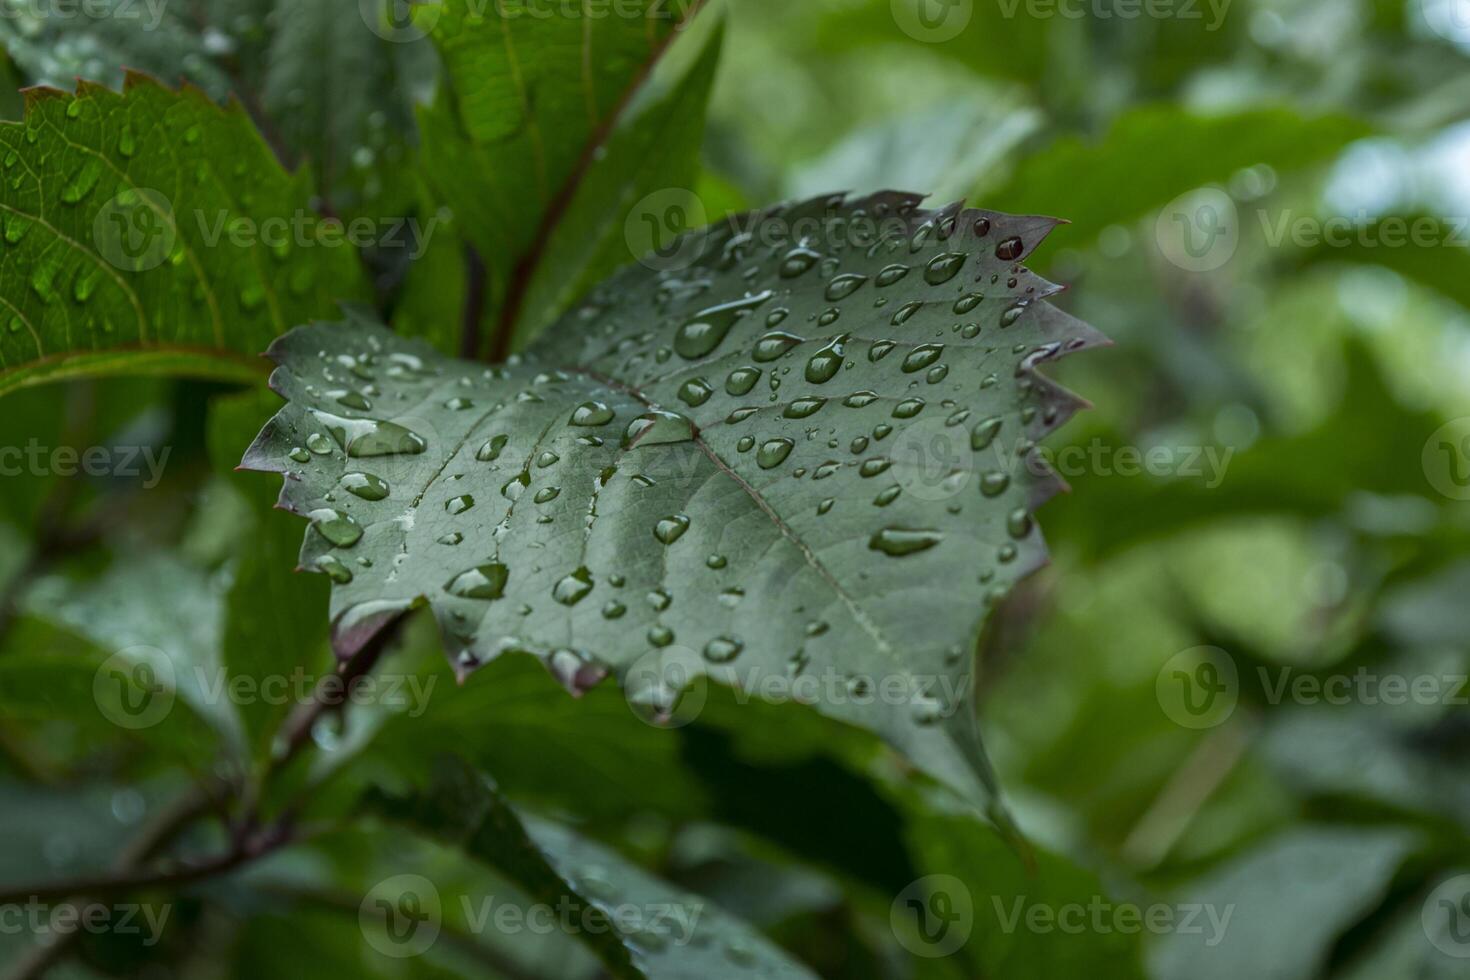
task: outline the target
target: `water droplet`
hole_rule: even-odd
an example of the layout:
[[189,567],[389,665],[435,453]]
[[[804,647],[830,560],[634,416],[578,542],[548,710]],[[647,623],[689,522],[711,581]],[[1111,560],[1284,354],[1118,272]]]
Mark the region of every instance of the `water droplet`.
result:
[[642,415],[631,421],[622,438],[621,444],[624,449],[640,446],[664,445],[690,441],[695,435],[693,422],[687,417],[677,413],[657,410]]
[[482,445],[476,454],[476,459],[482,462],[489,462],[497,460],[508,442],[508,435],[501,434],[493,437]]
[[821,258],[820,253],[804,246],[796,246],[786,253],[779,268],[779,275],[783,278],[795,278],[810,270]]
[[533,499],[536,504],[545,504],[554,500],[561,494],[561,487],[550,486],[542,489],[537,492]]
[[902,372],[907,373],[914,373],[928,367],[936,362],[943,355],[944,345],[940,344],[925,344],[915,348],[906,356],[902,364]]
[[334,583],[344,585],[350,583],[354,577],[353,572],[337,557],[331,554],[320,557],[315,564],[316,569],[327,575]]
[[753,296],[706,309],[696,314],[679,328],[675,335],[674,348],[679,355],[689,361],[701,358],[713,352],[725,338],[736,321],[770,299],[774,295],[769,289]]
[[786,418],[795,419],[803,419],[811,416],[821,409],[826,403],[828,399],[816,397],[803,397],[793,402],[785,408],[783,414]]
[[859,391],[848,396],[844,399],[843,404],[848,407],[855,408],[862,408],[867,406],[878,400],[878,396],[875,392],[869,391]]
[[940,543],[942,536],[938,531],[920,529],[886,528],[874,534],[870,540],[869,547],[890,556],[897,557],[907,556],[927,550]]
[[977,424],[971,432],[971,446],[973,451],[981,451],[990,447],[1002,426],[1004,420],[1000,417],[991,417]]
[[344,512],[332,509],[322,509],[311,512],[308,516],[314,527],[324,538],[337,547],[351,547],[359,541],[363,533],[362,527],[349,515]]
[[665,545],[671,545],[681,537],[688,529],[690,525],[690,519],[687,515],[679,514],[667,517],[658,521],[653,532],[656,539]]
[[1018,508],[1010,512],[1007,518],[1007,531],[1014,538],[1024,538],[1030,533],[1033,524],[1031,515],[1023,508]]
[[808,382],[814,384],[822,384],[828,382],[840,371],[845,355],[844,345],[849,336],[843,335],[832,340],[825,346],[812,355],[805,368],[805,377]]
[[923,304],[920,302],[911,302],[900,308],[895,312],[891,318],[891,324],[897,326],[902,325],[907,322],[910,318],[922,308]]
[[733,396],[743,396],[752,390],[762,374],[762,370],[754,367],[742,367],[734,370],[727,376],[725,386],[726,392]]
[[891,467],[892,463],[890,459],[881,457],[877,457],[863,462],[859,468],[860,475],[865,478],[870,478],[881,474],[886,471]]
[[593,580],[590,572],[585,566],[571,573],[559,581],[553,589],[553,596],[556,601],[567,606],[575,605],[593,590]]
[[1011,236],[999,242],[996,247],[995,254],[998,258],[1004,261],[1013,261],[1020,258],[1024,250],[1024,246],[1021,237]]
[[492,562],[471,568],[457,576],[445,586],[446,591],[460,597],[487,600],[495,600],[503,597],[505,587],[508,581],[509,569],[502,563]]
[[757,463],[763,469],[772,469],[781,465],[789,456],[794,447],[794,441],[786,438],[777,438],[769,440],[762,444],[757,454]]
[[879,274],[876,280],[876,286],[884,288],[893,285],[905,277],[910,270],[909,266],[901,264],[893,264],[884,268]]
[[605,403],[598,401],[588,401],[578,406],[574,411],[570,420],[570,424],[583,427],[595,427],[604,425],[612,421],[615,416],[614,411]]
[[953,310],[956,315],[965,315],[971,312],[984,300],[984,293],[970,293],[958,299],[954,305]]
[[705,403],[713,393],[713,389],[704,378],[696,378],[685,381],[681,386],[678,392],[679,399],[692,407],[697,407]]
[[346,473],[340,481],[342,486],[351,493],[362,499],[370,501],[379,501],[388,497],[390,493],[390,487],[385,481],[374,475],[362,472]]
[[708,642],[704,649],[704,658],[714,664],[725,664],[734,660],[743,649],[743,642],[727,637],[716,637]]
[[1010,476],[1002,471],[992,471],[983,476],[980,483],[982,494],[987,497],[996,497],[1003,493],[1010,486]]
[[849,296],[867,282],[867,276],[856,274],[842,274],[831,280],[825,290],[825,296],[828,301],[837,302]]
[[753,353],[754,360],[760,363],[770,362],[782,356],[794,347],[802,343],[802,338],[781,331],[773,331],[763,336],[756,342]]
[[925,406],[925,402],[920,399],[910,399],[900,403],[893,409],[892,416],[899,419],[908,419],[918,416]]
[[924,275],[925,280],[931,285],[941,285],[951,280],[957,275],[967,259],[964,253],[951,252],[938,255],[927,264]]
[[452,515],[459,515],[471,509],[475,503],[473,496],[468,494],[455,497],[445,502],[445,510]]

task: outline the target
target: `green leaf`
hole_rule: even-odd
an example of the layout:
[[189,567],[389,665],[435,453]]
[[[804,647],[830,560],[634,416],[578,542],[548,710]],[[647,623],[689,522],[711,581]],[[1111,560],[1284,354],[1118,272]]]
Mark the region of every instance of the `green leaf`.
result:
[[[338,199],[344,182],[356,192],[340,203],[361,204],[361,197],[376,197],[373,177],[381,155],[403,159],[414,124],[412,105],[415,94],[426,87],[432,92],[435,65],[432,46],[424,38],[412,43],[395,43],[365,27],[363,18],[379,4],[348,0],[315,0],[311,3],[277,0],[273,16],[273,32],[265,59],[261,102],[264,110],[278,127],[283,143],[309,156],[323,194]],[[400,183],[411,188],[415,182],[406,178]]]
[[1351,230],[1336,231],[1342,238],[1335,242],[1324,241],[1293,255],[1286,264],[1291,274],[1298,274],[1304,269],[1335,265],[1372,265],[1384,267],[1465,307],[1470,307],[1470,245],[1464,220],[1449,221],[1424,215],[1394,215],[1367,222]]
[[626,223],[629,213],[642,201],[660,202],[659,194],[685,197],[679,191],[694,186],[704,128],[705,111],[719,59],[723,35],[723,24],[706,43],[696,63],[670,92],[611,134],[605,154],[578,185],[545,250],[530,283],[511,343],[513,349],[523,348],[531,339],[601,280],[639,255],[632,253]]
[[[1167,105],[1134,109],[1119,117],[1100,140],[1066,137],[1026,159],[1008,184],[988,194],[990,199],[1017,211],[1047,208],[1067,215],[1089,239],[1111,224],[1131,221],[1187,192],[1213,182],[1225,181],[1239,169],[1265,163],[1282,173],[1328,161],[1352,141],[1371,134],[1368,125],[1343,115],[1305,116],[1291,109],[1256,109],[1222,114],[1198,114]],[[1158,152],[1158,147],[1174,148],[1169,153]]]
[[1150,952],[1151,975],[1161,980],[1233,978],[1245,976],[1269,976],[1287,980],[1308,980],[1321,976],[1336,939],[1380,904],[1397,870],[1414,849],[1417,835],[1402,828],[1333,827],[1304,825],[1284,833],[1181,889],[1178,902],[1204,906],[1198,930],[1167,932]]
[[[270,751],[270,735],[291,706],[278,692],[296,693],[293,687],[272,688],[282,680],[295,685],[298,675],[314,679],[328,672],[326,652],[327,630],[319,611],[327,593],[326,584],[317,577],[298,574],[292,570],[300,542],[299,526],[289,515],[272,509],[278,492],[254,473],[228,474],[229,483],[245,496],[258,520],[245,539],[225,601],[222,647],[223,666],[232,680],[248,679],[251,691],[276,692],[274,697],[249,696],[239,706],[248,741],[258,759]],[[269,415],[268,393],[258,390],[216,400],[211,406],[209,440],[211,458],[217,470],[233,470],[239,446],[246,443]]]
[[283,171],[238,105],[220,109],[195,88],[174,92],[134,73],[122,94],[82,82],[75,97],[50,89],[30,89],[25,122],[0,124],[0,210],[4,241],[0,248],[0,392],[57,378],[114,373],[182,374],[234,380],[258,379],[257,355],[274,336],[367,291],[355,252],[341,239],[322,238],[323,224],[309,209],[307,176]]
[[[78,581],[57,575],[38,580],[23,598],[23,612],[86,639],[107,655],[107,660],[64,663],[54,658],[28,659],[15,665],[21,670],[34,670],[33,681],[50,671],[58,681],[65,677],[72,693],[65,698],[71,705],[85,705],[86,681],[95,681],[93,709],[124,730],[143,731],[170,720],[177,711],[191,712],[211,727],[219,740],[233,753],[240,747],[240,720],[226,690],[219,651],[223,609],[220,583],[193,566],[167,554],[146,553],[119,558],[96,580]],[[27,690],[24,679],[15,688]]]
[[[469,0],[448,0],[427,17],[443,61],[446,85],[436,105],[421,112],[423,176],[438,197],[452,208],[486,263],[493,292],[492,310],[508,304],[513,318],[583,180],[599,169],[615,173],[624,188],[633,186],[648,129],[622,139],[625,149],[615,158],[608,142],[630,100],[697,4],[672,4],[659,0],[634,0],[600,16],[529,17],[527,8],[477,4]],[[613,209],[607,200],[588,197],[577,203],[578,225],[562,248],[575,250],[598,214],[619,230],[632,199]],[[683,111],[684,101],[675,96],[665,106],[677,118]],[[555,267],[548,274],[571,278],[581,270]],[[686,144],[687,132],[672,139],[671,151]]]
[[[228,94],[231,82],[226,72],[211,59],[231,42],[217,30],[209,40],[171,4],[133,0],[90,0],[72,5],[10,4],[0,20],[0,41],[31,83],[64,87],[79,77],[114,87],[121,85],[129,68],[167,78],[182,77],[206,90],[212,98],[221,99]],[[216,7],[221,0],[209,0]]]
[[[494,787],[462,762],[441,762],[427,791],[396,797],[377,792],[369,796],[369,807],[387,818],[464,850],[469,856],[501,871],[526,890],[532,899],[557,909],[570,902],[572,908],[598,909],[602,920],[579,934],[615,977],[654,980],[684,978],[756,976],[774,978],[813,976],[749,926],[700,897],[653,877],[616,853],[550,821],[520,816],[502,800]],[[644,921],[635,926],[618,914],[632,906]]]
[[533,651],[575,693],[615,672],[653,716],[674,715],[679,685],[701,676],[770,698],[796,699],[876,733],[981,806],[994,792],[971,712],[971,655],[990,603],[1044,561],[1045,549],[1030,513],[1060,486],[1032,449],[1082,404],[1035,373],[1039,363],[1100,342],[1100,335],[1042,301],[1057,289],[1018,265],[1056,221],[961,209],[919,210],[917,196],[890,192],[852,201],[834,197],[774,208],[687,238],[665,257],[690,263],[679,272],[627,267],[549,330],[527,355],[500,369],[449,359],[370,324],[312,324],[273,344],[273,386],[290,401],[246,454],[245,466],[287,474],[283,504],[312,520],[301,563],[333,576],[334,643],[342,656],[355,652],[382,623],[426,601],[462,674],[507,651]]

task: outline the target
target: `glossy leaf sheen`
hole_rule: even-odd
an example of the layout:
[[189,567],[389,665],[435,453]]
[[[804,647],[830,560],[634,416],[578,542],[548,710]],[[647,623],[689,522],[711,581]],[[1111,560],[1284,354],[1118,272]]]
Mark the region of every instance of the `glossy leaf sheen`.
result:
[[[624,678],[629,699],[660,718],[674,710],[679,685],[695,673],[771,696],[794,691],[829,716],[872,730],[977,803],[992,803],[990,775],[975,730],[969,693],[972,652],[989,603],[1044,561],[1044,546],[1029,513],[1060,486],[1045,468],[1016,462],[1081,404],[1034,372],[1035,364],[1102,341],[1093,330],[1042,301],[1057,289],[1016,264],[1055,224],[1054,219],[917,207],[918,196],[889,192],[862,199],[822,198],[745,217],[746,238],[724,225],[690,241],[694,264],[680,273],[627,267],[551,328],[525,357],[499,369],[445,358],[372,324],[316,324],[296,330],[273,345],[273,387],[290,401],[247,452],[245,466],[287,474],[281,504],[312,519],[301,561],[332,575],[335,646],[348,656],[384,622],[423,600],[433,609],[461,674],[508,650],[535,652],[574,693],[613,673]],[[367,501],[345,487],[366,472],[391,486],[387,497]],[[787,230],[835,221],[844,230],[797,244]],[[886,236],[849,245],[871,219]]]
[[[74,96],[50,89],[29,89],[25,122],[0,124],[0,388],[80,375],[160,373],[230,378],[258,378],[258,352],[289,327],[334,310],[338,301],[364,296],[367,287],[353,249],[316,243],[320,223],[308,208],[309,180],[283,171],[241,107],[219,108],[197,89],[172,91],[143,76],[130,75],[123,95],[83,82]],[[297,228],[311,247],[297,247]]]

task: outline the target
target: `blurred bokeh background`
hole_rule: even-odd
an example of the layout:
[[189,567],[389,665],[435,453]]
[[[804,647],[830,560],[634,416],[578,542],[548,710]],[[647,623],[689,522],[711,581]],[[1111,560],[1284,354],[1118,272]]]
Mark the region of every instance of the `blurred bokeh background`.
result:
[[[592,820],[604,839],[760,923],[828,976],[1239,978],[1409,980],[1466,976],[1470,886],[1440,887],[1470,870],[1470,313],[1470,4],[1460,0],[955,0],[725,0],[727,36],[709,115],[699,195],[710,218],[803,193],[902,187],[999,210],[1066,217],[1032,265],[1069,288],[1059,303],[1112,337],[1115,347],[1068,360],[1051,373],[1094,405],[1048,443],[1072,490],[1040,513],[1055,560],[1000,608],[981,650],[983,728],[1019,824],[1038,848],[1041,871],[1030,878],[1013,854],[860,738],[794,709],[734,706],[718,691],[695,723],[672,734],[646,727],[611,690],[574,705],[534,667],[507,661],[456,691],[427,630],[409,655],[442,684],[425,718],[373,717],[318,736],[326,761],[343,756],[342,796],[442,744],[474,754],[515,797]],[[16,604],[0,643],[0,879],[28,880],[91,866],[212,758],[185,711],[140,735],[79,721],[97,663],[119,645],[182,629],[205,653],[245,643],[325,663],[325,584],[299,577],[250,616],[229,616],[246,592],[275,589],[274,565],[292,565],[300,528],[268,507],[272,481],[230,471],[271,400],[195,383],[148,380],[34,388],[0,399],[0,442],[168,446],[161,482],[8,476],[0,489],[0,581]],[[158,975],[318,975],[335,966],[374,976],[495,974],[456,948],[411,965],[364,958],[353,896],[396,869],[406,845],[359,829],[183,900],[163,952],[106,936],[71,970]],[[1038,901],[1233,908],[1223,939],[1184,929],[1011,932],[995,928],[1000,896]],[[977,935],[959,954],[912,956],[889,928],[889,905],[910,881],[932,873],[961,877],[974,899]],[[547,939],[533,950],[523,940],[512,954],[547,975],[588,975],[586,955]],[[363,208],[401,186],[360,157],[340,167]],[[396,66],[416,91],[432,90],[432,64]],[[24,65],[15,74],[76,75],[71,63]],[[66,541],[62,558],[36,567],[39,541]],[[391,160],[397,135],[364,147]],[[450,855],[414,854],[467,876]]]

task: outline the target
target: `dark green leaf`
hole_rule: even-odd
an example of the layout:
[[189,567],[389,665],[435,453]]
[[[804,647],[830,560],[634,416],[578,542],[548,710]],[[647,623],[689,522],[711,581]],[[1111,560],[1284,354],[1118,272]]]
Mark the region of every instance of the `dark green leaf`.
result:
[[240,107],[216,107],[199,90],[170,91],[144,76],[130,75],[123,95],[83,82],[76,97],[44,88],[29,91],[26,121],[0,125],[0,150],[5,162],[0,194],[4,241],[0,279],[6,297],[0,315],[0,391],[72,375],[122,373],[184,374],[241,380],[259,377],[256,355],[279,333],[364,293],[365,283],[354,251],[338,236],[335,246],[323,239],[321,221],[307,208],[308,180],[284,173]]
[[[520,816],[503,801],[493,787],[461,762],[440,764],[430,789],[404,798],[373,794],[369,807],[389,819],[464,850],[467,855],[500,870],[527,891],[531,898],[555,908],[568,901],[576,907],[599,910],[601,921],[579,933],[615,977],[653,980],[719,977],[801,978],[813,976],[748,926],[704,900],[653,877],[614,852],[549,821]],[[636,926],[618,914],[630,906],[641,911]]]
[[335,642],[341,655],[355,651],[386,620],[427,600],[463,674],[506,651],[534,651],[574,693],[615,672],[653,716],[673,715],[681,685],[701,675],[763,696],[795,698],[843,721],[871,729],[982,806],[992,802],[991,779],[971,717],[971,654],[989,604],[1045,559],[1030,513],[1060,485],[1033,453],[1034,442],[1066,420],[1081,403],[1035,373],[1037,364],[1099,342],[1098,334],[1043,301],[1056,289],[1017,264],[1055,221],[949,208],[923,212],[916,196],[888,193],[853,201],[825,198],[748,216],[740,234],[727,225],[682,240],[683,272],[628,267],[550,330],[525,358],[499,369],[450,360],[368,324],[319,324],[293,332],[273,347],[275,386],[290,402],[247,453],[246,466],[288,474],[283,501],[311,521],[301,563],[332,575]]

